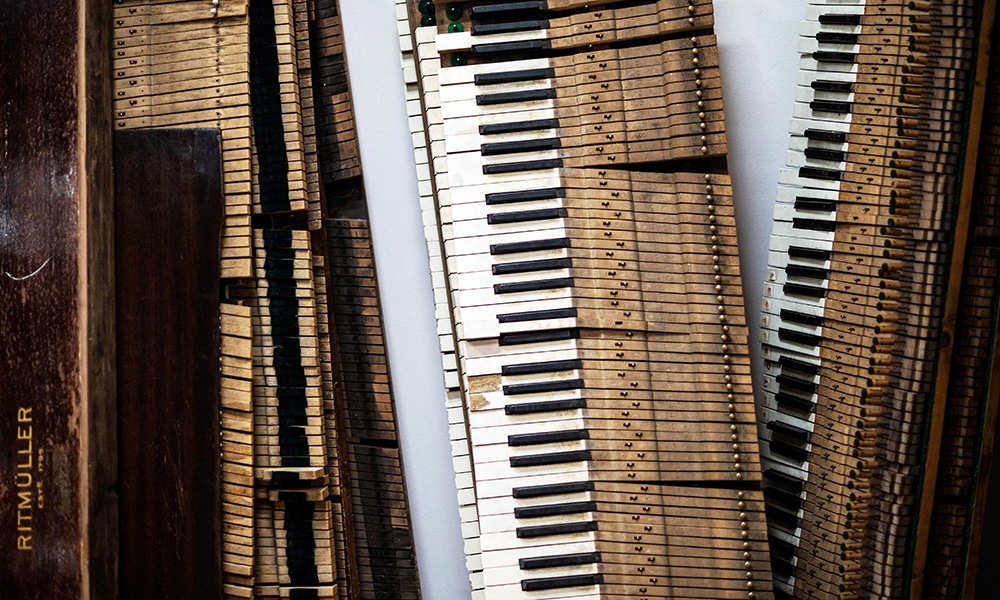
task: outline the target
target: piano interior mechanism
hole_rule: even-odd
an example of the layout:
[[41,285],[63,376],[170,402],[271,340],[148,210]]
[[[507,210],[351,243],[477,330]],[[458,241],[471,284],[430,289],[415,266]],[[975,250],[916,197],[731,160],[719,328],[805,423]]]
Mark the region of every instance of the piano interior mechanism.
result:
[[[1000,478],[992,477],[1000,390],[996,332],[1000,275],[1000,60],[994,57],[995,0],[810,0],[799,38],[800,65],[786,166],[779,174],[762,314],[745,314],[734,204],[741,201],[729,177],[720,63],[712,0],[394,0],[419,196],[427,243],[469,592],[474,600],[759,600],[994,599]],[[352,95],[337,0],[18,0],[0,4],[3,168],[0,172],[0,365],[12,398],[0,405],[0,598],[80,598],[417,600],[421,597]]]

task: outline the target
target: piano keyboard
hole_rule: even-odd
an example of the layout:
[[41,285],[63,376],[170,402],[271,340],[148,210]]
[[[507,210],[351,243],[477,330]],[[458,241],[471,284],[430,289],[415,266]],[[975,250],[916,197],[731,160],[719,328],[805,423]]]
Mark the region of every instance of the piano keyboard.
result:
[[429,259],[446,390],[446,405],[465,556],[473,599],[481,600],[484,593],[480,542],[479,517],[473,480],[471,457],[459,376],[459,370],[441,240],[440,221],[437,198],[445,196],[449,187],[447,161],[443,148],[444,142],[443,124],[440,113],[439,85],[436,74],[441,59],[434,43],[437,33],[435,27],[418,27],[411,34],[408,9],[405,2],[400,1],[397,6],[404,79],[407,84],[407,105],[417,167],[418,186]]
[[738,262],[731,186],[724,172],[725,132],[710,2],[647,2],[589,10],[582,2],[419,4],[412,16],[423,102],[411,102],[410,116],[426,129],[430,157],[417,165],[437,198],[429,245],[441,239],[464,404],[450,411],[468,562],[475,598],[770,597],[771,586]]
[[760,431],[764,485],[777,597],[793,598],[901,598],[916,567],[910,550],[917,535],[922,456],[925,452],[945,298],[955,196],[958,192],[963,121],[976,25],[973,2],[926,3],[859,0],[810,4],[800,37],[801,67],[786,168],[780,174],[761,327],[765,363]]

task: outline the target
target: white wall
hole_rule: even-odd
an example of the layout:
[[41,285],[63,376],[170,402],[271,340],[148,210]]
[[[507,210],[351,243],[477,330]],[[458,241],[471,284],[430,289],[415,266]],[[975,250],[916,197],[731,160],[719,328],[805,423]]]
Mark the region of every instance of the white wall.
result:
[[[431,291],[405,108],[396,34],[394,0],[340,0],[373,235],[402,444],[424,600],[458,600],[469,597],[455,495]],[[729,145],[729,164],[734,184],[748,320],[751,325],[751,352],[756,350],[755,317],[759,311],[778,170],[784,163],[797,71],[796,37],[808,0],[715,0],[715,5]]]

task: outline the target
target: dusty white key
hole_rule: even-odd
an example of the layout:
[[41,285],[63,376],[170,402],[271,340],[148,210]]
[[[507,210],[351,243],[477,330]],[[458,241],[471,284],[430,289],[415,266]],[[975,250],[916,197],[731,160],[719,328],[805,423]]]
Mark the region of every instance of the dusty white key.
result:
[[835,4],[823,3],[825,4],[812,4],[807,7],[806,21],[819,21],[819,17],[823,15],[841,14],[860,15],[864,15],[866,2],[861,0],[855,2],[847,2]]
[[840,52],[856,54],[860,53],[860,44],[854,44],[821,42],[814,36],[803,36],[799,38],[798,45],[798,52],[803,53],[810,53],[820,51]]
[[501,73],[539,69],[544,69],[550,66],[548,59],[542,58],[521,60],[483,63],[468,65],[448,67],[441,70],[441,85],[448,85],[474,82],[476,75],[492,73]]
[[804,178],[800,177],[797,170],[789,169],[781,169],[779,172],[779,185],[803,188],[807,189],[812,188],[839,191],[841,188],[841,181],[832,181]]

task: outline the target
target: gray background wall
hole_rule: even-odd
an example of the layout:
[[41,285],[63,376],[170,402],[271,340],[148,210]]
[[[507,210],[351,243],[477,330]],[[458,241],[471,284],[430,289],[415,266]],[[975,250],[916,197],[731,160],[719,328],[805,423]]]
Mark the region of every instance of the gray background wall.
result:
[[[426,254],[416,188],[413,156],[405,110],[393,0],[340,0],[374,240],[393,379],[422,587],[425,600],[469,598],[448,439],[443,387]],[[808,0],[715,0],[716,26],[722,71],[729,146],[729,164],[734,184],[746,305],[751,328],[751,351],[757,347],[753,316],[759,311],[778,170],[784,163],[797,74],[797,35]]]

